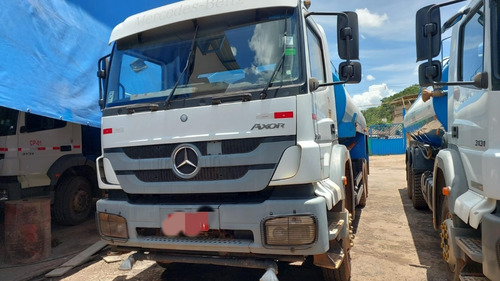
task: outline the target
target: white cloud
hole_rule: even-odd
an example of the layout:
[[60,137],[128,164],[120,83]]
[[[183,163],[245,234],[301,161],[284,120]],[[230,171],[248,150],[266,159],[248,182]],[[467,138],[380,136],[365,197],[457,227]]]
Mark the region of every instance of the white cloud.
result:
[[367,81],[371,81],[375,80],[375,77],[374,76],[369,74],[369,75],[366,76]]
[[361,94],[355,95],[352,97],[355,104],[359,107],[363,109],[380,105],[381,103],[381,99],[394,95],[396,92],[388,88],[386,84],[382,83],[377,85],[371,85],[368,91]]
[[382,15],[377,14],[370,12],[371,11],[366,8],[362,8],[364,9],[357,9],[355,10],[358,15],[359,25],[362,28],[376,28],[381,27],[384,23],[388,21],[388,17],[386,13]]

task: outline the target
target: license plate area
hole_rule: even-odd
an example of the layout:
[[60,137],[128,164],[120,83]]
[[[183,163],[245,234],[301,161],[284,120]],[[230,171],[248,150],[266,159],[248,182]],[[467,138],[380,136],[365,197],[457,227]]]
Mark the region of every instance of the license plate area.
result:
[[219,230],[219,211],[217,208],[209,207],[204,207],[203,209],[197,208],[185,208],[183,209],[175,208],[162,209],[160,214],[163,219],[161,225],[162,233],[167,236],[177,236],[181,235],[190,236],[196,236],[204,232],[211,230]]

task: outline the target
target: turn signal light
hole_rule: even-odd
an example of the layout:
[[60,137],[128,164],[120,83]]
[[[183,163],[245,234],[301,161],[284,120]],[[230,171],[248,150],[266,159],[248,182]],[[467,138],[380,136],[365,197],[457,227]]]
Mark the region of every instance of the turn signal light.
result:
[[99,226],[101,235],[111,238],[128,239],[128,233],[126,220],[124,217],[117,215],[106,213],[99,213],[98,217],[99,219]]
[[442,190],[442,194],[445,196],[449,196],[451,188],[452,187],[447,186],[445,187],[443,187]]

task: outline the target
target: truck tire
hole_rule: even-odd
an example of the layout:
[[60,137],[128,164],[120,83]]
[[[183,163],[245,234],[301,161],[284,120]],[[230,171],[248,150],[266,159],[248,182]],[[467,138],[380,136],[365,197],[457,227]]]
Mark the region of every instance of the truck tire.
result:
[[412,185],[413,187],[413,172],[412,165],[407,163],[406,167],[407,177],[407,190],[408,198],[411,199],[412,199],[412,194],[413,190]]
[[345,255],[339,268],[338,269],[334,269],[322,268],[323,277],[325,281],[346,281],[350,280],[351,274],[351,261],[349,247],[350,242],[348,240],[350,239],[347,239],[342,242]]
[[63,225],[76,225],[81,223],[86,220],[90,213],[92,208],[92,192],[90,183],[84,176],[70,176],[62,179],[58,184],[55,193],[55,199],[53,209],[54,218],[56,223]]
[[416,173],[412,171],[412,177],[413,181],[412,190],[412,202],[415,209],[424,209],[427,207],[427,203],[425,201],[421,188],[421,177],[422,173]]
[[363,193],[359,202],[359,206],[362,207],[366,206],[366,203],[368,195],[368,174],[366,166],[366,162],[363,162],[362,171],[362,177],[363,189]]

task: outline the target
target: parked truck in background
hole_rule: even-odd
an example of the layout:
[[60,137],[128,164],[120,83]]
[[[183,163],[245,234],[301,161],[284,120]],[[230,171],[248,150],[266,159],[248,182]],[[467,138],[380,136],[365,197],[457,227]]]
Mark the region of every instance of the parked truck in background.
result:
[[0,201],[17,200],[35,197],[52,196],[52,218],[58,223],[66,225],[74,225],[83,222],[89,215],[92,209],[92,198],[100,196],[101,192],[97,186],[97,178],[95,166],[95,160],[100,154],[100,128],[93,127],[51,118],[7,108],[0,106]]
[[[447,264],[450,280],[500,280],[500,142],[499,126],[500,118],[500,63],[498,40],[500,1],[471,0],[441,27],[440,8],[462,1],[454,1],[425,7],[418,11],[416,17],[417,61],[426,60],[419,68],[419,82],[422,87],[432,87],[433,98],[425,102],[419,98],[405,116],[405,128],[414,138],[407,150],[406,159],[409,196],[417,208],[429,207],[432,212],[434,228],[440,232],[442,253]],[[448,61],[432,60],[441,52],[441,32],[451,28],[451,46]]]
[[[130,270],[136,260],[155,260],[161,264],[180,262],[259,268],[266,270],[262,280],[275,280],[278,269],[276,261],[294,262],[307,260],[322,268],[326,280],[349,280],[351,271],[349,251],[352,245],[352,221],[356,204],[366,204],[368,165],[366,121],[346,92],[342,84],[359,82],[361,75],[358,53],[357,15],[353,12],[313,13],[308,10],[311,1],[283,0],[278,1],[244,0],[217,1],[194,0],[178,2],[129,17],[112,31],[110,42],[114,44],[112,55],[99,61],[102,111],[102,156],[97,160],[99,185],[109,196],[97,202],[97,219],[100,236],[117,250],[137,250],[120,266]],[[345,61],[340,64],[338,74],[332,74],[325,31],[313,20],[313,16],[336,16],[339,57]]]
[[104,25],[83,10],[81,6],[74,5],[66,1],[53,2],[3,1],[1,15],[4,23],[0,26],[1,53],[6,54],[0,62],[0,76],[3,80],[0,84],[0,224],[4,219],[3,213],[4,202],[39,197],[51,197],[52,220],[60,224],[73,225],[83,222],[93,210],[92,197],[100,197],[101,193],[97,185],[95,163],[96,158],[100,155],[100,110],[96,103],[95,93],[99,87],[88,82],[96,79],[89,73],[94,73],[95,63],[90,57],[99,58],[98,52],[109,50],[105,44],[95,45],[96,39],[106,31]]

